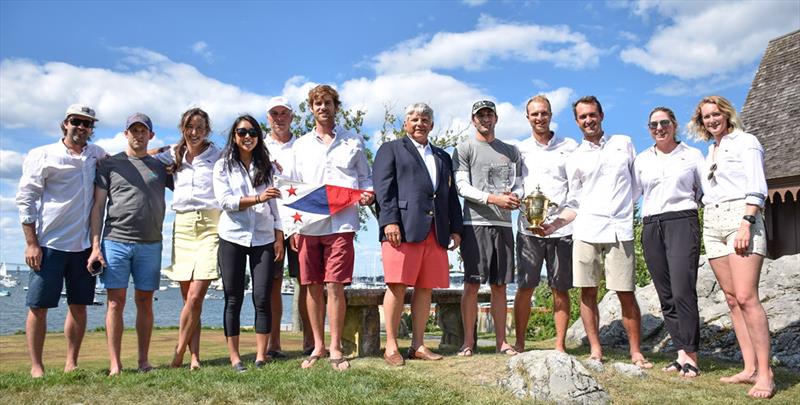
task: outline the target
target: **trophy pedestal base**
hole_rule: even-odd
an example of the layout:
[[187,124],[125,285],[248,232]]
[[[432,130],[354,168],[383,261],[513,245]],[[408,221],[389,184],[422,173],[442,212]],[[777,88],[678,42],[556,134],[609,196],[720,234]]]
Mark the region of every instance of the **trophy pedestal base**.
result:
[[543,230],[544,229],[539,226],[536,226],[533,225],[526,227],[527,230],[537,234]]

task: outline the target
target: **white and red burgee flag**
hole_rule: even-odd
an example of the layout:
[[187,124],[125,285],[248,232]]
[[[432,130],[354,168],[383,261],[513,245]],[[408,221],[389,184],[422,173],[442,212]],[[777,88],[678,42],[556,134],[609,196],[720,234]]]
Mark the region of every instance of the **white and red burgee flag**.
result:
[[373,192],[368,190],[362,190],[330,185],[309,184],[288,180],[284,177],[275,177],[275,187],[280,189],[282,196],[279,206],[284,234],[290,235],[299,231],[306,225],[322,220],[348,207],[358,203],[363,192]]

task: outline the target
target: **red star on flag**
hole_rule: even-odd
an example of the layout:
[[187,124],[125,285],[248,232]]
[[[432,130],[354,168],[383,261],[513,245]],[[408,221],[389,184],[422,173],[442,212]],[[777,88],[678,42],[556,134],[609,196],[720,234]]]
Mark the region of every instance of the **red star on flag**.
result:
[[301,219],[302,216],[298,213],[300,212],[296,212],[292,217],[293,218],[295,223],[300,222],[302,222]]
[[292,186],[294,185],[290,185],[289,189],[287,190],[288,192],[288,196],[293,196],[291,195],[297,196],[296,191],[298,190]]

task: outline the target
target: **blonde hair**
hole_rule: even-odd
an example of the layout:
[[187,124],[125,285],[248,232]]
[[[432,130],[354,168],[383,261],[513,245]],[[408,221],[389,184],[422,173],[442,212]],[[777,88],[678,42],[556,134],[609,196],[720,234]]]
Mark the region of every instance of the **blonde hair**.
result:
[[704,104],[715,104],[726,118],[729,134],[735,130],[744,130],[744,126],[739,118],[733,105],[729,100],[721,96],[714,95],[705,97],[697,104],[691,119],[687,125],[687,130],[697,140],[707,141],[713,138],[713,137],[704,126],[701,109]]
[[545,103],[547,106],[548,112],[552,114],[551,105],[551,104],[548,98],[543,94],[538,94],[528,99],[527,103],[526,104],[526,112],[525,114],[527,117],[528,113],[527,111],[530,104],[535,101]]

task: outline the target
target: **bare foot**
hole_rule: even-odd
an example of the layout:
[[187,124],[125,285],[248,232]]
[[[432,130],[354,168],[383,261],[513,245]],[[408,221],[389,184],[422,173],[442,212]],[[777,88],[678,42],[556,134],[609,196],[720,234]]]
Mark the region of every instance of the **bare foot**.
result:
[[726,377],[721,377],[720,380],[721,382],[731,384],[756,384],[757,371],[751,372],[744,370],[734,375]]
[[631,359],[632,364],[635,365],[641,369],[649,369],[653,368],[654,365],[643,356],[640,354],[637,356],[633,356]]
[[192,360],[190,367],[190,370],[197,370],[201,368],[201,364],[199,360]]
[[117,369],[110,369],[109,372],[108,376],[110,377],[119,376],[121,373],[121,368]]
[[64,369],[64,373],[67,373],[72,372],[78,369],[78,366],[74,364],[68,364],[70,365],[65,365]]
[[142,373],[146,373],[152,371],[153,369],[149,362],[146,361],[144,362],[139,363],[138,372]]
[[172,360],[170,364],[171,369],[172,368],[178,368],[182,367],[184,353],[175,352]]
[[44,376],[44,368],[41,366],[32,366],[30,372],[32,378],[40,378]]
[[748,395],[753,398],[760,399],[770,399],[774,395],[775,387],[774,383],[770,380],[769,383],[761,384],[757,383],[749,390]]

